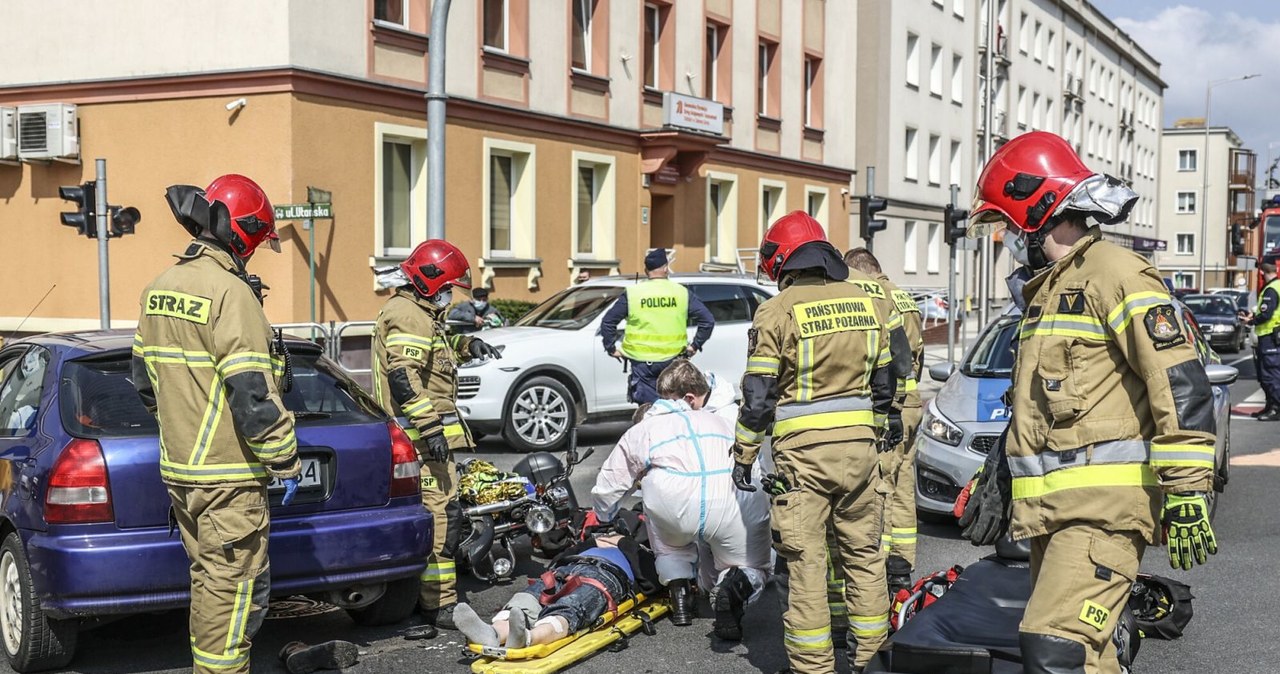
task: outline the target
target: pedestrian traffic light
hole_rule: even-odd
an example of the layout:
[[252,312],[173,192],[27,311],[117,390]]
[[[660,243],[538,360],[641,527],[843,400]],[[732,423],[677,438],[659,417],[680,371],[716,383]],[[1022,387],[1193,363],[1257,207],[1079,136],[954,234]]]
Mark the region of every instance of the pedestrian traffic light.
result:
[[94,182],[87,182],[81,185],[65,186],[59,186],[59,195],[62,199],[70,201],[77,205],[77,210],[72,212],[61,212],[60,217],[61,224],[77,228],[79,233],[91,238],[96,238],[97,234],[96,225],[96,187]]
[[886,209],[888,204],[885,198],[864,196],[859,198],[860,202],[860,231],[861,237],[865,242],[870,242],[875,233],[886,230],[888,221],[873,217],[878,213]]
[[944,208],[944,239],[948,246],[955,246],[967,235],[967,221],[969,213],[968,209],[958,209],[952,204],[947,204]]
[[135,233],[135,227],[141,218],[140,213],[137,208],[131,207],[109,206],[110,216],[110,237],[118,237]]
[[1245,245],[1245,237],[1240,223],[1236,222],[1231,224],[1231,254],[1234,256],[1242,256],[1246,254]]

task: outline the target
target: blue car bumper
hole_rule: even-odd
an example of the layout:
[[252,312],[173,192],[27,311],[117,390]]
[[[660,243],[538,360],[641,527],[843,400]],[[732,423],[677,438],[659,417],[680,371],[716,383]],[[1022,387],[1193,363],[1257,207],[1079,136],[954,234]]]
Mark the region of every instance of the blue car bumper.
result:
[[[159,611],[185,607],[189,602],[189,562],[176,531],[171,537],[167,528],[123,530],[110,526],[52,526],[48,532],[22,531],[33,581],[44,611],[55,619]],[[272,596],[314,593],[368,584],[378,584],[417,576],[424,567],[432,539],[433,525],[431,516],[416,498],[401,500],[404,505],[273,520],[269,540]]]

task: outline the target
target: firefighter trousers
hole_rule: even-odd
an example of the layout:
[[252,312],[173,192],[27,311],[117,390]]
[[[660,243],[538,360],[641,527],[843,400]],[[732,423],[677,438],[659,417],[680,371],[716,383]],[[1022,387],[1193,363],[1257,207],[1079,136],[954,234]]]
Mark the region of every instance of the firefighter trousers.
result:
[[461,509],[456,497],[457,486],[456,481],[455,463],[451,454],[447,462],[424,461],[420,474],[422,502],[434,518],[434,530],[431,552],[427,559],[427,564],[420,578],[419,607],[427,611],[457,603],[455,554],[458,543]]
[[[1147,542],[1135,532],[1110,532],[1094,525],[1076,524],[1031,539],[1031,565],[1033,589],[1019,628],[1024,666],[1028,672],[1081,672],[1087,674],[1119,674],[1121,670],[1113,637],[1118,620],[1125,609]],[[1046,669],[1045,662],[1055,666]]]
[[831,521],[840,562],[851,649],[856,647],[852,663],[858,668],[866,665],[887,636],[889,623],[884,561],[879,539],[882,525],[883,494],[879,492],[880,468],[873,441],[867,441],[811,446],[792,451],[774,452],[779,472],[794,486],[791,491],[774,497],[771,509],[771,528],[776,551],[786,559],[790,575],[788,605],[784,614],[784,642],[793,672],[833,672],[835,667],[830,609],[827,602],[828,560],[826,528],[812,524]]
[[269,511],[265,486],[217,487],[191,487],[169,485],[168,489],[181,538],[190,561],[191,593],[189,628],[194,672],[224,674],[250,671],[250,641],[265,618],[270,592],[270,579],[268,555]]
[[914,570],[916,557],[917,519],[915,500],[915,437],[923,414],[921,407],[907,407],[902,410],[904,433],[903,443],[890,452],[886,452],[881,458],[885,461],[884,472],[888,494],[885,507],[884,526],[881,540],[886,552],[904,558]]

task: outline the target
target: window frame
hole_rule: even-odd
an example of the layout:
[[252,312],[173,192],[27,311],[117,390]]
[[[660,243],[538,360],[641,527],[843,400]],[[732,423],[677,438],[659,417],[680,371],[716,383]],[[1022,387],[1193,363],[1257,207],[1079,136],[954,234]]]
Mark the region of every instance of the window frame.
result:
[[[483,49],[506,54],[510,54],[511,43],[510,36],[510,0],[485,0],[480,8],[481,18],[481,44]],[[502,46],[488,45],[487,13],[491,2],[499,2],[503,5],[501,10],[502,32]]]
[[908,181],[915,182],[919,182],[919,172],[918,143],[919,131],[916,127],[905,127],[904,138],[905,145],[904,150],[904,157],[903,178]]
[[963,93],[964,89],[963,55],[952,51],[952,72],[950,97],[952,102],[956,104],[963,104],[964,97]]
[[704,39],[703,60],[703,97],[709,100],[717,100],[719,79],[718,72],[721,47],[721,25],[711,21],[705,21],[703,35]]
[[[1194,190],[1177,190],[1175,193],[1175,214],[1193,214],[1197,213],[1197,199],[1198,193]],[[1188,197],[1185,202],[1186,206],[1184,208],[1184,197]]]
[[[759,178],[758,183],[758,202],[761,212],[758,224],[757,239],[762,238],[769,225],[787,213],[786,199],[787,195],[787,183],[784,181],[766,178]],[[776,192],[778,196],[777,200],[772,204],[768,212],[764,212],[764,195],[768,192]]]
[[[647,44],[641,44],[644,51],[641,67],[642,87],[657,90],[661,88],[662,53],[662,30],[663,18],[662,14],[663,6],[647,1],[642,8],[642,18],[641,37],[643,42],[646,34],[652,28],[652,40]],[[652,80],[646,75],[645,70],[651,70]],[[650,23],[650,10],[652,10],[652,27]],[[653,64],[651,69],[645,66],[649,63]]]
[[[736,174],[714,171],[707,171],[704,192],[705,203],[704,224],[704,263],[737,264],[738,216],[738,195],[737,190],[739,179]],[[711,192],[713,184],[719,185],[720,207],[718,213],[714,213]],[[731,237],[733,242],[729,249],[732,253],[732,259],[721,259],[716,256],[717,249],[723,250]],[[715,230],[715,237],[713,242],[712,233],[713,226]],[[727,193],[722,187],[728,185]]]
[[939,274],[941,269],[942,227],[941,223],[933,222],[928,222],[926,230],[926,273],[933,274]]
[[[1177,171],[1182,172],[1198,172],[1198,155],[1199,153],[1197,148],[1178,148],[1178,164]],[[1184,167],[1183,157],[1184,153],[1189,153],[1191,168]]]
[[780,104],[778,93],[780,83],[778,76],[778,43],[760,36],[757,41],[756,67],[757,71],[756,96],[757,112],[758,116],[776,119],[780,118]]
[[903,268],[903,273],[917,273],[919,264],[918,245],[918,222],[914,220],[904,220],[904,245]]
[[[482,144],[482,249],[485,257],[495,259],[534,259],[536,255],[537,227],[536,145],[502,139],[485,137]],[[494,251],[491,244],[490,200],[491,182],[491,157],[495,154],[512,157],[511,236],[511,249]]]
[[[374,204],[373,250],[375,258],[407,258],[416,245],[427,238],[426,206],[428,182],[428,169],[426,159],[426,143],[428,136],[426,128],[379,122],[374,123],[374,168],[373,174]],[[409,246],[403,249],[385,247],[385,239],[383,191],[383,164],[384,142],[397,142],[411,145],[411,161],[417,177],[411,176],[409,230]]]
[[[822,186],[806,184],[804,188],[805,198],[804,211],[819,222],[825,232],[830,232],[830,192],[829,188]],[[815,196],[819,197],[821,201],[817,210],[817,215],[812,212],[811,206],[812,200]]]
[[[1196,251],[1195,246],[1195,233],[1179,232],[1175,234],[1175,255],[1195,255]],[[1185,247],[1184,242],[1187,244]]]
[[915,89],[919,89],[920,71],[919,42],[921,38],[916,34],[908,31],[906,45],[906,55],[905,59],[906,67],[905,80],[907,86]]
[[[571,151],[572,188],[571,193],[571,245],[572,259],[584,261],[611,261],[616,259],[617,219],[617,199],[616,188],[617,160],[615,155]],[[592,168],[595,194],[592,203],[592,251],[588,253],[580,251],[578,225],[579,214],[578,171],[587,166]]]
[[805,54],[803,60],[804,71],[803,76],[804,91],[803,110],[803,125],[808,128],[822,128],[824,124],[822,109],[824,95],[822,82],[823,68],[822,58],[811,54]]
[[[571,0],[572,4],[570,20],[570,68],[574,71],[588,74],[592,73],[592,56],[593,48],[592,27],[594,23],[594,15],[595,5],[594,0]],[[583,52],[583,66],[574,65],[574,40],[580,36]],[[583,13],[582,18],[583,30],[578,32],[573,14],[580,7]]]
[[[375,1],[373,7],[373,21],[378,25],[395,27],[408,30],[410,23],[410,0],[399,0],[401,7],[402,22],[397,22],[386,19],[381,19],[377,17],[377,2]],[[398,0],[388,0],[388,2],[394,2]]]
[[[0,393],[3,393],[10,381],[21,368],[21,362],[30,352],[37,351],[44,353],[38,385],[38,394],[36,398],[38,405],[30,422],[30,428],[23,432],[18,429],[7,428],[8,419],[4,421],[5,426],[0,426],[0,440],[30,437],[38,431],[40,423],[40,417],[45,410],[46,389],[52,383],[49,376],[52,370],[56,371],[53,352],[44,346],[33,344],[25,347],[19,347],[0,355]],[[11,364],[15,367],[5,374],[3,369]],[[0,396],[0,404],[3,404],[3,396]],[[17,412],[16,408],[9,413]]]
[[942,175],[941,142],[941,136],[936,134],[930,134],[928,138],[927,155],[927,175],[926,177],[928,184],[935,186],[941,185]]
[[929,89],[929,93],[934,96],[941,98],[943,93],[942,58],[943,50],[942,46],[936,43],[931,43],[930,60]]

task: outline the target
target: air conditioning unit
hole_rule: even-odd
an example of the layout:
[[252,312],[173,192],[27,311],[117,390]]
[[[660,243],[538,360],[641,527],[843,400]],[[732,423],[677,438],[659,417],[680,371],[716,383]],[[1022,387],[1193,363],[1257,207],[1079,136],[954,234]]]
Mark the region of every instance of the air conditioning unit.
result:
[[41,161],[56,160],[77,163],[80,155],[77,110],[75,104],[56,103],[20,106],[17,110],[18,156],[23,161]]
[[16,163],[17,158],[16,109],[12,107],[0,107],[0,163]]

